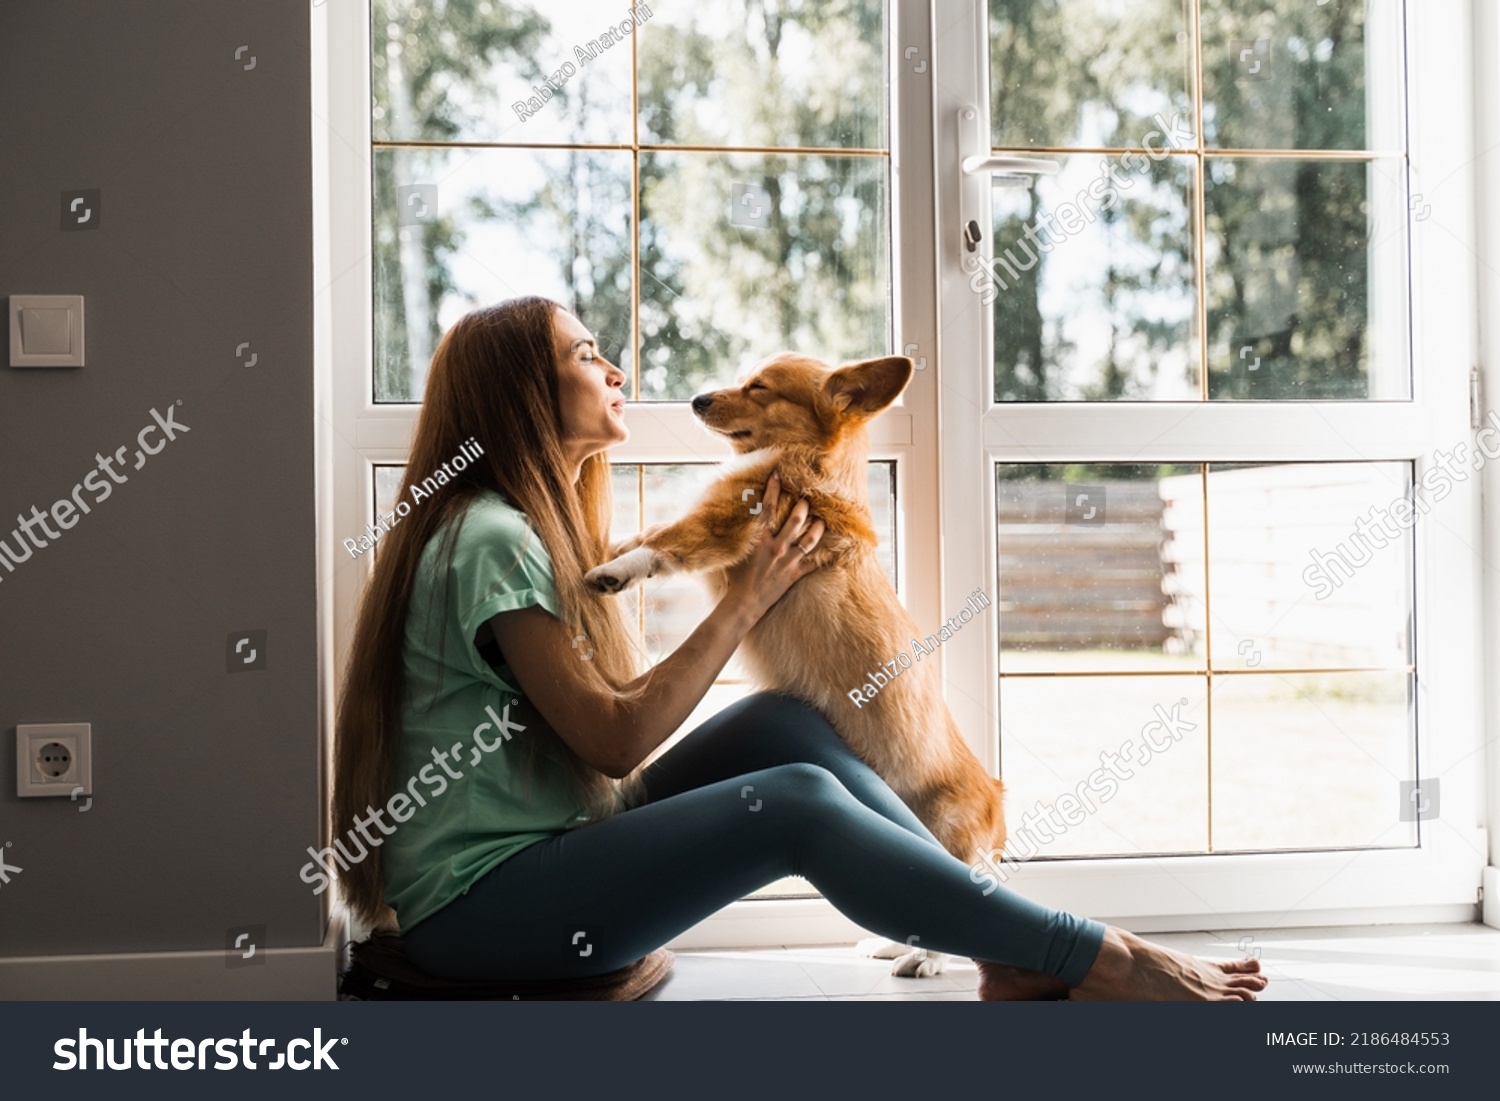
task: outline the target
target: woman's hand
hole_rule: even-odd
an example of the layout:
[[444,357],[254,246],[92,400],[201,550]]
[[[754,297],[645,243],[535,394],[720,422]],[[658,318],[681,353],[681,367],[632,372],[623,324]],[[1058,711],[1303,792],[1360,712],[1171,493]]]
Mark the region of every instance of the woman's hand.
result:
[[727,571],[728,585],[724,599],[732,602],[756,621],[799,579],[817,568],[807,557],[820,542],[825,530],[824,520],[811,516],[811,507],[806,498],[800,499],[789,512],[780,530],[772,533],[770,525],[780,498],[780,474],[772,472],[762,499],[765,506],[755,547],[744,561]]

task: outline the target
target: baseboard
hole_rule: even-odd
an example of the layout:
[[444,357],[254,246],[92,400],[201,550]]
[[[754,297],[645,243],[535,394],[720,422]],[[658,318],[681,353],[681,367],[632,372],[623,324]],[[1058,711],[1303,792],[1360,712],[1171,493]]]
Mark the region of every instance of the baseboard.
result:
[[[675,950],[694,951],[836,945],[849,945],[871,934],[842,915],[823,898],[753,899],[734,903],[678,936],[668,945]],[[1337,926],[1420,924],[1470,924],[1479,920],[1478,908],[1471,904],[1446,904],[1395,908],[1363,908],[1296,912],[1291,914],[1263,912],[1205,915],[1177,915],[1141,917],[1100,915],[1100,919],[1137,933],[1279,929]],[[1500,891],[1493,883],[1495,868],[1486,870],[1485,924],[1497,925],[1496,899]]]
[[1329,927],[1372,927],[1398,925],[1432,925],[1473,924],[1479,921],[1478,906],[1466,903],[1453,903],[1396,907],[1372,907],[1284,912],[1252,912],[1205,915],[1131,916],[1103,916],[1101,920],[1136,933],[1260,931]]
[[339,968],[345,943],[343,919],[336,912],[331,918],[323,943],[317,947],[261,949],[254,958],[265,961],[229,967],[224,950],[0,958],[0,998],[7,1001],[170,1000],[258,1001],[263,1000],[330,1001],[336,997]]

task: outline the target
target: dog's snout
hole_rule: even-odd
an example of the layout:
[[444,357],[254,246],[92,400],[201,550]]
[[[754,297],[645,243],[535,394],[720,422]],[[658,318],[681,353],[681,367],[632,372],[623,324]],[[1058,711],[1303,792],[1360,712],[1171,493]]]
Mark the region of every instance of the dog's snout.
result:
[[708,394],[701,394],[694,397],[691,402],[691,407],[694,413],[700,415],[707,411],[713,401],[712,395]]

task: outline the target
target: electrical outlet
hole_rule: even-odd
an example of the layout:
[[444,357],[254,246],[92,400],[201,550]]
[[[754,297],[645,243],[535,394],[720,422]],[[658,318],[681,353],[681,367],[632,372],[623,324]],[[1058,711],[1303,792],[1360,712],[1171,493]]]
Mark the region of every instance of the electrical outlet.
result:
[[92,795],[91,723],[62,723],[58,724],[18,724],[16,728],[17,797]]

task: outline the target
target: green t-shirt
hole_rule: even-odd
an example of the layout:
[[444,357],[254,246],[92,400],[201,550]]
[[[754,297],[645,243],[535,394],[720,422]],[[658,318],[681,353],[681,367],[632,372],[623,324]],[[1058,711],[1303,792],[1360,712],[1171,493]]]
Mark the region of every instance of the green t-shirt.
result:
[[588,811],[570,793],[560,739],[528,707],[524,730],[518,729],[520,686],[506,664],[490,665],[475,646],[476,631],[495,614],[535,605],[562,619],[550,558],[525,515],[494,492],[479,494],[464,513],[450,568],[443,568],[444,529],[431,538],[419,560],[406,626],[404,654],[405,698],[393,800],[403,791],[411,801],[380,849],[386,900],[407,930],[468,890],[483,875],[524,847],[588,821]]

